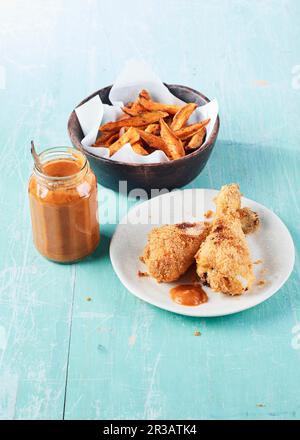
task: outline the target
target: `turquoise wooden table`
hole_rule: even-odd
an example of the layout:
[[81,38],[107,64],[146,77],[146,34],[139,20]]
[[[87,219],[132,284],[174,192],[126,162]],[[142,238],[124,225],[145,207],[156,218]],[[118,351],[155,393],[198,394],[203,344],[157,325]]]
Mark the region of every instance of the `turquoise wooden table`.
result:
[[[300,201],[299,109],[300,105],[300,2],[296,0],[217,0],[205,1],[191,0],[125,1],[108,1],[84,0],[12,1],[1,4],[0,29],[0,100],[1,104],[0,159],[0,419],[92,419],[123,418],[168,419],[172,418],[203,419],[300,419],[300,291],[299,287]],[[282,218],[291,232],[296,246],[297,260],[292,276],[280,291],[268,301],[243,313],[217,319],[194,319],[162,311],[138,300],[123,287],[113,271],[108,254],[109,242],[117,222],[103,225],[101,245],[94,255],[79,264],[63,266],[46,261],[37,253],[32,243],[27,194],[27,182],[32,166],[29,149],[30,138],[41,146],[69,144],[66,128],[68,114],[81,99],[100,87],[111,83],[126,61],[132,57],[145,59],[166,82],[188,85],[218,99],[220,104],[221,129],[217,145],[205,170],[189,187],[219,188],[224,183],[239,182],[242,190],[248,197],[266,205]],[[110,208],[118,196],[99,185],[100,216],[110,215]],[[118,218],[127,211],[126,198],[121,196]]]

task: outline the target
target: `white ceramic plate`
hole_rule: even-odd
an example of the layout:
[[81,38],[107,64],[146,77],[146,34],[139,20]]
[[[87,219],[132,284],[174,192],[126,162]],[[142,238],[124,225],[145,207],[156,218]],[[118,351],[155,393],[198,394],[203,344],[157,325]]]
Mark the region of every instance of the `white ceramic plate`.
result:
[[170,224],[186,221],[204,220],[203,214],[208,210],[215,210],[213,199],[219,191],[208,189],[190,189],[181,191],[176,191],[153,198],[134,207],[123,219],[117,227],[110,245],[110,258],[115,271],[121,281],[128,290],[139,298],[149,303],[166,310],[185,315],[200,317],[209,317],[226,315],[245,310],[265,301],[278,291],[287,280],[293,268],[295,256],[293,241],[288,230],[281,220],[271,211],[262,205],[246,198],[242,198],[242,206],[247,206],[257,212],[261,220],[261,228],[253,234],[247,236],[253,262],[261,259],[263,263],[254,265],[255,274],[258,280],[263,279],[267,282],[262,286],[255,284],[251,291],[241,296],[233,297],[214,292],[209,287],[204,287],[209,299],[207,303],[194,307],[182,306],[172,301],[169,294],[170,288],[179,284],[183,281],[172,283],[158,283],[150,277],[138,277],[138,271],[147,271],[146,267],[139,259],[147,240],[147,234],[155,225]]

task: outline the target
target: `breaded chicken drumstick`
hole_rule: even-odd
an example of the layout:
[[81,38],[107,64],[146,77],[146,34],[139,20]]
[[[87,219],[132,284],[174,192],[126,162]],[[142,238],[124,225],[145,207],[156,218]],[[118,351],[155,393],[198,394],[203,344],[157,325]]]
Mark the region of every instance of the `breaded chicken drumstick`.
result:
[[202,244],[196,256],[197,272],[202,282],[210,286],[213,290],[232,295],[240,295],[249,289],[253,283],[254,279],[253,268],[248,247],[242,227],[240,216],[241,200],[241,196],[238,184],[230,184],[222,187],[220,192],[216,199],[216,212],[210,233]]
[[201,244],[205,239],[209,231],[208,227],[202,222],[197,223],[184,223],[172,225],[167,225],[152,229],[148,236],[148,241],[141,259],[147,266],[149,274],[159,282],[171,282],[176,280],[187,271],[194,261],[194,257]]

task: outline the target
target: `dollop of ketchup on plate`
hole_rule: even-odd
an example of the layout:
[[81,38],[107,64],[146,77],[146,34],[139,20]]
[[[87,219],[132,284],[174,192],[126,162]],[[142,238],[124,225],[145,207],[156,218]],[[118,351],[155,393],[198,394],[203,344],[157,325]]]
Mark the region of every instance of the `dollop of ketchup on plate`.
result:
[[170,295],[173,301],[180,305],[189,306],[198,306],[208,301],[208,297],[206,293],[203,289],[200,284],[182,284],[170,289]]

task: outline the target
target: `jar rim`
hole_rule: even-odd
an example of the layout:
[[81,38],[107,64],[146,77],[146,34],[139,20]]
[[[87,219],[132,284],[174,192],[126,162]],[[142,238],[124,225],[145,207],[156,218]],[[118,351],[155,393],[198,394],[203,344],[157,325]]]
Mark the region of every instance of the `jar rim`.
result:
[[72,174],[65,176],[51,176],[45,173],[40,170],[34,165],[33,171],[37,176],[50,182],[55,182],[59,181],[66,182],[77,178],[82,172],[86,167],[88,163],[87,158],[81,151],[73,147],[65,146],[58,146],[56,147],[51,147],[44,150],[38,154],[40,160],[42,164],[49,162],[52,160],[58,160],[60,155],[62,160],[63,158],[67,159],[72,157],[76,160],[79,160],[79,157],[82,161],[82,165],[78,171]]

